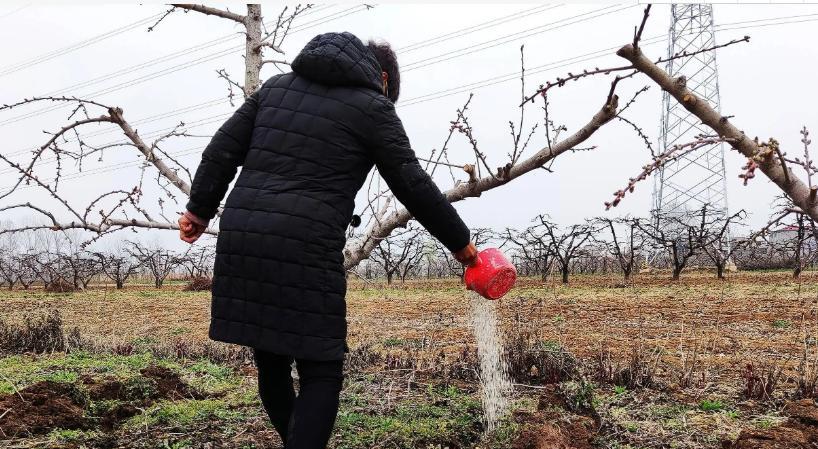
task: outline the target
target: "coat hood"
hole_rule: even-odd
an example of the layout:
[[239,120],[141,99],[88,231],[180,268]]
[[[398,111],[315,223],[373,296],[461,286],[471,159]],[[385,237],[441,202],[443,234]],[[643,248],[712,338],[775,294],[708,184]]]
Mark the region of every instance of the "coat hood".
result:
[[333,86],[366,87],[381,92],[382,88],[380,65],[374,55],[359,38],[348,32],[337,33],[333,32],[318,35],[309,42],[293,61],[291,65],[292,70],[299,75],[318,83]]

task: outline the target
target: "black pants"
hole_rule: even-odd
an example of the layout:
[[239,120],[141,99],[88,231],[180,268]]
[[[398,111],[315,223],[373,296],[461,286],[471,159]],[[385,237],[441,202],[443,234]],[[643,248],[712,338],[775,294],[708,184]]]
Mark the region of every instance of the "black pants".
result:
[[299,359],[295,361],[299,379],[299,392],[296,397],[291,372],[292,357],[274,354],[256,349],[254,353],[256,365],[258,370],[259,394],[263,405],[271,421],[283,440],[285,449],[325,449],[330,437],[339,407],[339,399],[343,378],[343,361],[312,361]]

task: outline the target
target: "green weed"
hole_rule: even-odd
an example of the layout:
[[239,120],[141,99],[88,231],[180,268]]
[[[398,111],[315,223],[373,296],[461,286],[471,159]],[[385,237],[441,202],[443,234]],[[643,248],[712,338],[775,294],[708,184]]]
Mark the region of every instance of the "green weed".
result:
[[61,443],[78,443],[93,438],[95,434],[95,432],[79,430],[63,429],[53,429],[48,435],[49,439]]
[[707,399],[700,401],[699,408],[703,411],[719,411],[724,409],[724,404],[717,400],[712,401]]
[[[482,415],[478,399],[454,387],[442,388],[428,388],[424,398],[415,400],[403,401],[395,407],[391,413],[373,413],[365,408],[349,407],[349,397],[339,414],[336,426],[338,437],[335,447],[339,449],[362,449],[387,444],[391,447],[427,447],[437,445],[452,447],[469,447],[480,440],[483,427],[481,420]],[[500,440],[508,440],[515,430],[507,426],[501,427],[502,431],[495,432]],[[356,403],[360,401],[353,398],[351,402]]]
[[198,400],[191,400],[167,401],[162,401],[149,408],[144,414],[131,418],[126,425],[131,427],[165,425],[177,427],[184,427],[196,422],[200,422],[212,418],[227,421],[239,420],[243,415],[237,411],[229,409],[225,401],[212,399]]
[[779,319],[772,321],[772,327],[776,328],[777,329],[784,329],[788,328],[792,325],[791,324],[788,320]]
[[583,378],[577,381],[570,381],[559,384],[568,406],[571,410],[576,411],[593,410],[595,401],[595,385]]
[[148,378],[140,376],[135,376],[126,380],[124,385],[126,398],[133,400],[142,400],[154,397],[157,393],[157,386],[155,382]]

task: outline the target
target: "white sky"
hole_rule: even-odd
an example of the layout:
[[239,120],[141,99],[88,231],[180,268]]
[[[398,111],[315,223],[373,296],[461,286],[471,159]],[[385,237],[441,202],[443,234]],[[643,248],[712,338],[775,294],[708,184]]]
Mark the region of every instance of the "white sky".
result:
[[[518,121],[520,44],[524,44],[528,69],[621,45],[632,39],[633,28],[641,18],[643,5],[623,3],[558,4],[537,8],[538,4],[383,4],[370,10],[351,4],[322,5],[295,24],[302,28],[290,36],[283,47],[291,59],[315,33],[348,30],[363,39],[374,37],[391,41],[403,68],[399,111],[416,152],[422,156],[441,146],[457,108],[474,91],[470,117],[481,148],[495,167],[503,164],[510,149],[508,120]],[[210,135],[233,109],[226,100],[226,85],[214,72],[225,67],[230,74],[242,75],[243,39],[232,22],[195,13],[175,12],[150,34],[146,22],[66,53],[38,57],[163,12],[165,5],[27,5],[4,2],[0,7],[0,37],[3,43],[0,70],[0,104],[49,93],[75,95],[122,107],[131,122],[211,101],[197,109],[135,125],[143,136],[182,122],[205,125],[190,128],[191,134]],[[816,68],[818,64],[818,4],[716,4],[714,10],[718,43],[748,34],[752,41],[717,52],[722,111],[751,136],[776,137],[791,155],[801,154],[800,127],[818,128]],[[554,166],[555,172],[536,171],[504,187],[455,205],[471,227],[525,227],[537,213],[546,213],[565,225],[597,215],[648,215],[653,180],[646,181],[617,208],[606,213],[602,204],[650,159],[639,138],[622,123],[609,124],[587,143],[599,147],[594,151],[562,155]],[[66,163],[63,194],[84,210],[89,200],[110,189],[134,187],[137,176],[135,149],[109,151],[102,162],[87,160],[86,175],[69,175],[78,169]],[[55,130],[64,125],[69,108],[26,115],[45,106],[0,112],[0,152],[24,161],[20,151],[45,142],[43,130]],[[573,133],[598,110],[608,91],[609,79],[582,80],[551,92],[552,117]],[[752,226],[764,223],[777,190],[762,174],[744,188],[738,178],[744,159],[731,150],[726,156],[728,199],[731,210],[748,209]],[[642,126],[654,142],[658,137],[661,103],[660,91],[653,85],[626,116]],[[602,57],[529,74],[526,91],[548,80],[587,68],[622,65],[611,49]],[[194,171],[205,137],[170,141],[165,150],[182,153],[178,159]],[[401,51],[414,43],[517,13],[510,21],[475,32]],[[656,4],[644,34],[648,38],[667,33],[670,5]],[[28,188],[0,201],[0,207],[27,201],[52,204]],[[450,159],[467,163],[470,150],[464,136],[454,136]],[[618,91],[624,102],[648,81],[637,78],[622,83]],[[88,140],[99,143],[121,138],[112,128],[92,127],[86,131],[111,131]],[[643,48],[653,59],[665,55],[666,40]],[[0,184],[4,193],[14,179],[12,171],[1,167]],[[266,20],[273,20],[281,8],[278,2],[263,4]],[[529,125],[542,120],[540,103],[528,109]],[[443,190],[453,184],[446,169],[436,179]],[[441,61],[448,52],[468,48],[475,50],[466,55]],[[467,86],[498,77],[509,81],[477,88]],[[148,190],[144,202],[154,212],[157,192]],[[538,131],[528,154],[544,145],[544,135]],[[453,94],[421,102],[413,100],[440,91]],[[184,207],[182,202],[167,209],[168,216]],[[570,24],[543,32],[545,24]],[[19,214],[6,214],[1,219],[25,219]],[[416,61],[433,62],[409,71]],[[265,67],[264,77],[278,73],[271,67]],[[243,12],[243,5],[231,4],[232,11]],[[174,240],[171,232],[157,238]],[[792,17],[771,22],[766,19]]]

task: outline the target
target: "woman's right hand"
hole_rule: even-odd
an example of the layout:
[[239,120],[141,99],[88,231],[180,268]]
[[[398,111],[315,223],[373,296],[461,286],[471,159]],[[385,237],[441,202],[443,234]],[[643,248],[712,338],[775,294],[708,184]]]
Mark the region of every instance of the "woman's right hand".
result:
[[207,222],[202,220],[188,212],[186,212],[182,215],[181,215],[178,221],[180,232],[180,239],[191,244],[195,242],[203,233],[207,227]]
[[477,264],[478,258],[478,252],[476,246],[471,241],[467,246],[453,254],[456,260],[465,266],[473,266]]

